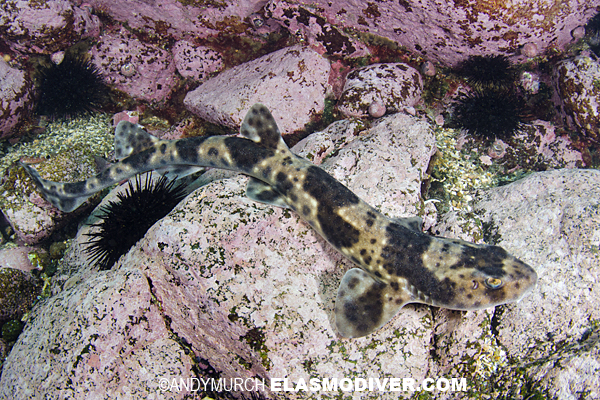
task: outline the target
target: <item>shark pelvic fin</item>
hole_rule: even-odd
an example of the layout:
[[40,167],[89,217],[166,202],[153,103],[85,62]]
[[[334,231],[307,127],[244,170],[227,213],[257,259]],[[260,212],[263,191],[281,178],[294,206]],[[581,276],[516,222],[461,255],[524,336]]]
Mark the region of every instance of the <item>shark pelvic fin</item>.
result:
[[285,208],[289,208],[289,207],[283,196],[271,186],[259,180],[254,178],[250,178],[246,188],[246,195],[251,199],[257,202],[263,203],[279,207]]
[[341,336],[351,338],[365,336],[375,331],[385,324],[407,303],[413,300],[413,296],[395,282],[391,285],[378,280],[364,270],[357,268],[353,268],[346,272],[339,286],[335,307],[336,326]]
[[260,103],[256,103],[250,108],[243,121],[240,129],[241,135],[265,147],[275,149],[283,149],[288,150],[287,146],[282,139],[280,132],[275,120],[267,107]]
[[145,131],[142,126],[126,121],[120,121],[115,130],[114,149],[115,147],[115,157],[117,160],[121,160],[133,154],[138,153],[156,144],[161,140]]

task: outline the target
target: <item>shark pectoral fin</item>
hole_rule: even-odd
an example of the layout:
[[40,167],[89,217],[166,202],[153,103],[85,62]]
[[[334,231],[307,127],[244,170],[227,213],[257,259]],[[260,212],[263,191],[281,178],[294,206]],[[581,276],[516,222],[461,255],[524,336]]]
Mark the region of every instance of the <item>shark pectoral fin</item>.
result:
[[389,284],[377,280],[370,274],[359,268],[353,268],[346,272],[339,287],[335,306],[336,326],[341,336],[350,338],[366,336],[378,329],[390,320],[404,304],[411,301],[412,296],[396,285],[396,290]]
[[276,206],[284,208],[289,208],[289,207],[282,195],[278,192],[271,186],[259,180],[254,178],[250,178],[246,188],[246,195],[251,199],[258,202]]
[[391,218],[392,221],[400,225],[417,232],[422,232],[422,230],[423,222],[421,218],[417,216],[413,216],[415,217],[397,218]]
[[152,146],[161,140],[145,131],[140,125],[132,123],[128,121],[120,121],[115,130],[114,146],[115,150],[115,156],[117,160],[123,159],[133,154],[138,153]]

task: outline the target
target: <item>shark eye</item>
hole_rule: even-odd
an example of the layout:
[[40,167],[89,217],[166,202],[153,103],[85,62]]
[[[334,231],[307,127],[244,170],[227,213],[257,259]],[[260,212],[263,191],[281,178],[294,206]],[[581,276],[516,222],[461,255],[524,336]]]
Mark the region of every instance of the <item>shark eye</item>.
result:
[[487,287],[491,289],[498,289],[503,286],[503,283],[501,279],[495,278],[486,278],[484,282],[486,286]]

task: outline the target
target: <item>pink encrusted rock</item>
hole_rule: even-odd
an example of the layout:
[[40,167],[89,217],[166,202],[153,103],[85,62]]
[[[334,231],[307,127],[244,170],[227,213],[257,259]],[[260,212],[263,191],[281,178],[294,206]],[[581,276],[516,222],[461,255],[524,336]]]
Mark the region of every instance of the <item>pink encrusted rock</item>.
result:
[[198,37],[207,37],[232,28],[237,29],[244,28],[244,21],[248,16],[261,10],[265,2],[264,0],[249,0],[245,1],[231,0],[224,0],[216,2],[201,2],[174,0],[162,0],[158,2],[110,0],[85,0],[90,5],[95,9],[99,9],[116,20],[126,22],[128,26],[136,30],[155,33],[163,37],[170,36],[179,39],[187,36]]
[[[353,32],[353,36],[360,36],[365,41],[379,37],[389,39],[390,43],[405,47],[410,51],[421,54],[431,61],[454,66],[471,55],[494,54],[514,54],[522,46],[528,43],[536,44],[540,54],[553,47],[562,49],[572,41],[571,31],[594,15],[600,2],[596,0],[552,0],[542,3],[532,0],[517,0],[509,2],[492,2],[481,0],[448,3],[437,0],[426,0],[415,2],[372,2],[319,0],[311,1],[310,6],[298,5],[298,1],[270,0],[265,8],[277,19],[296,28],[294,18],[302,26],[302,33],[313,33],[305,40],[328,43],[340,47],[353,40],[340,32]],[[321,25],[333,27],[329,29],[321,29]]]
[[[442,312],[447,315],[438,332],[440,340],[435,348],[443,354],[446,373],[452,376],[460,376],[476,367],[478,377],[501,383],[506,391],[493,393],[492,398],[513,398],[519,393],[526,396],[528,388],[543,388],[547,398],[576,398],[579,393],[590,393],[593,398],[600,394],[598,333],[592,321],[596,321],[600,316],[597,300],[600,295],[600,283],[597,278],[600,273],[600,214],[599,210],[600,186],[600,172],[596,170],[563,169],[536,173],[505,186],[481,192],[474,208],[480,220],[478,224],[471,223],[472,213],[463,222],[468,234],[459,234],[458,237],[472,237],[473,226],[487,226],[495,242],[535,268],[539,278],[537,288],[517,304],[502,307],[469,324],[469,329],[452,329],[476,312],[463,315],[447,311]],[[476,343],[472,338],[473,332],[479,332],[482,325],[488,327],[489,341]],[[465,363],[464,353],[470,353],[479,361],[475,363]],[[514,357],[518,357],[521,361],[513,365]],[[501,315],[502,322],[493,323]]]
[[321,54],[325,54],[350,57],[361,57],[369,54],[369,50],[356,36],[345,33],[342,26],[336,26],[326,17],[311,7],[296,4],[292,1],[278,0],[272,0],[267,2],[265,9],[267,15],[280,23],[282,27],[290,31],[293,35],[301,37],[310,45],[316,48]]
[[353,117],[364,117],[369,115],[376,117],[384,115],[380,112],[373,115],[371,111],[371,106],[377,112],[383,107],[383,113],[398,112],[401,108],[414,106],[420,99],[423,85],[420,73],[415,69],[406,64],[400,63],[393,63],[389,64],[375,64],[352,71],[348,74],[343,92],[341,96],[338,108],[345,115]]
[[16,132],[12,131],[18,126],[22,118],[27,111],[31,102],[30,89],[31,85],[27,74],[23,71],[10,67],[4,59],[0,58],[0,139],[10,136]]
[[84,282],[70,282],[59,294],[39,303],[31,312],[31,316],[4,364],[0,384],[0,399],[49,398],[129,398],[182,399],[190,394],[190,390],[169,393],[168,398],[161,389],[161,378],[168,380],[193,377],[192,362],[180,344],[174,340],[152,295],[148,279],[137,269],[122,268],[116,271],[99,272]]
[[144,43],[134,37],[123,28],[119,31],[105,34],[100,37],[97,45],[90,50],[93,57],[92,61],[109,84],[133,97],[148,101],[165,101],[177,83],[175,68],[170,53],[156,46]]
[[289,133],[303,129],[310,120],[311,116],[322,112],[325,104],[325,95],[330,89],[328,82],[330,67],[329,61],[310,48],[299,46],[295,46],[280,50],[222,72],[218,75],[208,80],[196,89],[185,96],[184,104],[189,110],[202,118],[214,123],[234,128],[239,126],[250,106],[258,101],[273,110],[278,110],[273,114],[282,132]]
[[70,0],[29,1],[25,0],[4,0],[0,8],[0,32],[11,48],[16,51],[24,53],[40,53],[49,54],[63,49],[85,37],[98,35],[100,24],[98,17],[90,13],[87,9],[74,6]]
[[185,78],[189,78],[198,81],[203,81],[211,74],[223,68],[223,60],[219,53],[207,47],[195,45],[187,41],[183,40],[177,42],[172,50],[175,64],[178,72]]
[[600,62],[590,57],[584,56],[579,56],[573,59],[562,61],[555,67],[553,79],[556,92],[555,101],[561,107],[567,123],[573,129],[577,129],[582,135],[599,143],[600,141]]

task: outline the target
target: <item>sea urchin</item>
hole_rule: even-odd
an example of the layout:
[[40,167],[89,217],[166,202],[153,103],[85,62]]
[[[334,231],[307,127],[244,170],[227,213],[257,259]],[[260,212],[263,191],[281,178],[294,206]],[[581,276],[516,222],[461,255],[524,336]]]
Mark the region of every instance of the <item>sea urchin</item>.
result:
[[39,89],[39,100],[37,106],[37,114],[55,117],[67,117],[91,111],[101,106],[107,98],[108,89],[96,67],[89,61],[67,55],[59,64],[52,63],[51,67],[40,69]]
[[149,172],[143,184],[140,175],[136,176],[135,187],[130,180],[124,193],[117,194],[118,202],[111,201],[106,205],[100,208],[100,220],[92,225],[96,230],[86,235],[91,238],[85,251],[90,257],[90,263],[97,265],[103,270],[110,269],[120,257],[141,239],[153,224],[167,215],[187,194],[185,185],[181,184],[175,185],[175,180],[170,181],[162,175],[158,180],[153,181]]
[[475,90],[482,91],[487,89],[500,90],[509,89],[515,80],[516,74],[514,67],[508,58],[503,55],[497,55],[493,56],[489,55],[487,56],[471,56],[460,65],[458,72],[461,76],[465,77],[467,81]]
[[523,123],[522,102],[519,97],[511,93],[489,91],[482,93],[477,92],[472,94],[462,96],[455,107],[454,120],[456,124],[471,134],[491,139],[497,138],[506,139],[516,132]]

